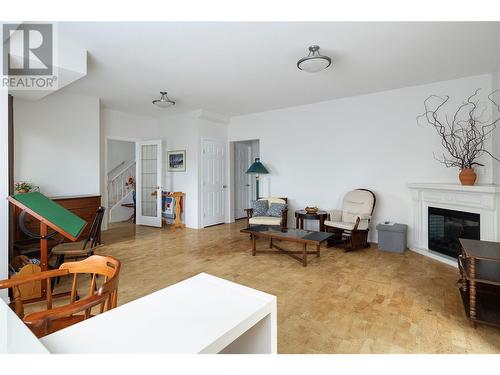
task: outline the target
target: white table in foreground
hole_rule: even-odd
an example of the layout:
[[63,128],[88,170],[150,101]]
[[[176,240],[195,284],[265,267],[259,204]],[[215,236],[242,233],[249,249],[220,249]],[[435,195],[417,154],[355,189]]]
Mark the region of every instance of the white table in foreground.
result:
[[42,338],[42,343],[52,353],[277,353],[277,310],[276,297],[256,290],[203,273],[146,296]]
[[23,354],[33,353],[48,354],[47,350],[39,340],[23,322],[0,297],[0,353]]

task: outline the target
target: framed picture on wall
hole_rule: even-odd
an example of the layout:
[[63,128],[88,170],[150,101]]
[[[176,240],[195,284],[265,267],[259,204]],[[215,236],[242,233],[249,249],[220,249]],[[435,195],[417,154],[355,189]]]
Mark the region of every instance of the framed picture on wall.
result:
[[176,150],[174,151],[168,151],[167,155],[168,169],[169,172],[182,172],[186,171],[186,151],[184,150]]

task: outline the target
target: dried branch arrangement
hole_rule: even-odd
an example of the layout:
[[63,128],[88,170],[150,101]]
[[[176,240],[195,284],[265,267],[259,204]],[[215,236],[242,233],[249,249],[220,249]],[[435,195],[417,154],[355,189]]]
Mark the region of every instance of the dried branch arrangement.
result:
[[445,149],[447,154],[443,153],[441,157],[434,156],[436,159],[447,167],[458,167],[462,170],[484,165],[477,161],[482,155],[487,154],[495,160],[500,162],[499,158],[492,155],[490,151],[486,149],[486,142],[491,136],[497,124],[500,120],[500,106],[493,97],[499,90],[495,90],[486,97],[491,104],[495,114],[491,119],[483,120],[486,111],[489,107],[484,103],[480,103],[479,93],[481,89],[477,89],[473,94],[463,101],[451,118],[444,112],[444,108],[450,98],[449,96],[443,97],[432,95],[427,98],[424,102],[425,113],[417,117],[417,121],[425,119],[427,123],[433,126],[441,138],[441,143]]

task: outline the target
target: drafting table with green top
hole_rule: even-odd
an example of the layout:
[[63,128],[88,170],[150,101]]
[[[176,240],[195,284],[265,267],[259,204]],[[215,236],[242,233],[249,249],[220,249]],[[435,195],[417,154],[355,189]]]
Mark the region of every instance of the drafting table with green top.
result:
[[[49,227],[70,240],[75,242],[85,227],[87,222],[49,198],[38,192],[29,192],[31,193],[16,194],[6,198],[13,204],[40,221],[40,266],[42,271],[48,270],[48,247],[47,228]],[[42,297],[46,296],[46,286],[42,284]]]

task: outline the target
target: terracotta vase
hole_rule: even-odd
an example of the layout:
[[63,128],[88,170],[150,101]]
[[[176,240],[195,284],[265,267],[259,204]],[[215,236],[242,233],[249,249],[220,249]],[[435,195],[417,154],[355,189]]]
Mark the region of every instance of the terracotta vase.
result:
[[466,185],[469,186],[474,185],[474,184],[476,180],[477,176],[473,168],[465,168],[460,171],[459,178],[461,182],[462,185]]

